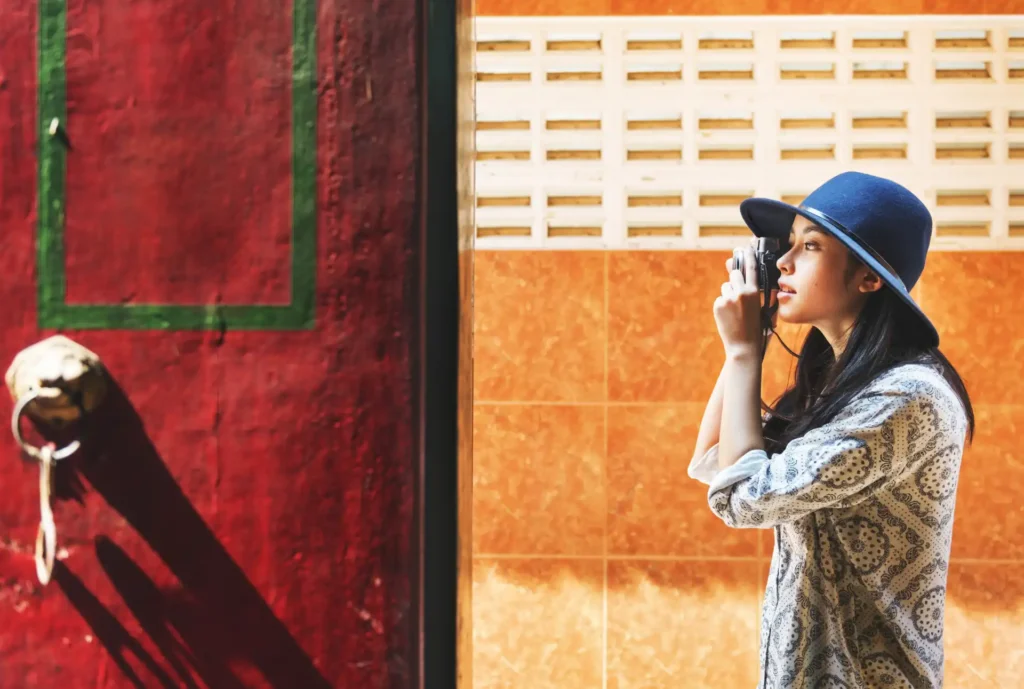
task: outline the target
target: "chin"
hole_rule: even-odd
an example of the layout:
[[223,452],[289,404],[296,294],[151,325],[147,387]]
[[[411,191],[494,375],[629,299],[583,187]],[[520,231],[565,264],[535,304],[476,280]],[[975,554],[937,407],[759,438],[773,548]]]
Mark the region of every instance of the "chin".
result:
[[804,321],[801,317],[799,308],[793,308],[793,304],[781,304],[781,302],[777,311],[779,321],[783,322],[790,325],[800,325],[804,323]]

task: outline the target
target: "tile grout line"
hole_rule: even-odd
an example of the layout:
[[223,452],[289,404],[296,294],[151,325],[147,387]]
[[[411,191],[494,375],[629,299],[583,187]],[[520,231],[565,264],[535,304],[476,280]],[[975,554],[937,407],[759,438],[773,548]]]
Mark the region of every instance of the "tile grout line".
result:
[[[609,402],[598,400],[509,400],[475,399],[472,406],[549,406],[588,407],[603,406],[632,408],[639,407],[670,408],[704,404],[707,401],[684,400],[662,401],[619,401]],[[998,409],[1014,409],[1024,406],[1020,403],[988,403],[982,402],[974,405]]]
[[1012,565],[1024,565],[1024,558],[993,558],[989,559],[983,558],[960,558],[952,557],[949,562],[950,565],[999,565],[1003,566]]
[[609,254],[604,252],[603,271],[604,369],[604,450],[602,464],[602,485],[604,497],[603,559],[602,564],[603,573],[602,602],[602,689],[608,689],[608,656],[609,554],[608,550],[609,532],[609,486],[608,482],[609,414],[609,287]]
[[603,400],[560,400],[556,401],[550,400],[485,400],[474,400],[474,406],[560,406],[583,407],[609,406],[618,407],[674,407],[698,404],[692,401],[664,402],[619,402],[607,403]]
[[[604,554],[585,555],[577,554],[543,553],[483,553],[473,553],[473,560],[545,560],[625,562],[632,561],[655,562],[745,562],[770,564],[768,557],[745,556],[667,555],[623,554],[624,555]],[[972,558],[951,558],[950,565],[967,565],[1024,566],[1024,558],[1004,558],[1000,559]]]

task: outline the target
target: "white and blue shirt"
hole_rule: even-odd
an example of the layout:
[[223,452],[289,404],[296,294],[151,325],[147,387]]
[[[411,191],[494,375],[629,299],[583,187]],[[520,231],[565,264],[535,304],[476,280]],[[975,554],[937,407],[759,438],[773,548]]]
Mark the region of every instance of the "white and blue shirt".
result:
[[968,420],[959,399],[936,366],[910,362],[883,373],[829,423],[790,442],[783,452],[770,455],[762,450],[751,451],[725,470],[718,469],[717,445],[691,463],[689,476],[708,484],[710,509],[730,527],[774,529],[775,543],[762,611],[760,689],[935,689],[943,684],[943,620],[956,491]]

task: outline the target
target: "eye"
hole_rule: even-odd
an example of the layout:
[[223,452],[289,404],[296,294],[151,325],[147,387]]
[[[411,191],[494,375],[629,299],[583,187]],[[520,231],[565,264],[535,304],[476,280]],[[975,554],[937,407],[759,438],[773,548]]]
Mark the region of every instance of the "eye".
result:
[[803,245],[805,249],[810,250],[815,250],[819,247],[818,246],[815,242],[805,242]]

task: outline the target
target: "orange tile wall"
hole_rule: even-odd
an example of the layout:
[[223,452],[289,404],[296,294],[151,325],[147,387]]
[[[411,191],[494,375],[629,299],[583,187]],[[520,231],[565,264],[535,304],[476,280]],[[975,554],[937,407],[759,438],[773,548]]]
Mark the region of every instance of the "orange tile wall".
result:
[[1024,0],[849,0],[828,2],[822,0],[542,0],[476,0],[477,16],[595,16],[618,15],[751,15],[826,14],[1004,14],[1024,13]]
[[[772,547],[771,534],[727,529],[708,512],[705,487],[685,476],[699,422],[723,359],[711,312],[727,254],[700,252],[478,252],[475,269],[473,669],[475,689],[577,689],[744,688],[757,685],[759,609]],[[946,619],[947,687],[1023,686],[1024,590],[1024,466],[1017,438],[1024,432],[1024,312],[1018,295],[1024,292],[1024,254],[933,253],[915,294],[943,332],[944,350],[968,381],[976,408],[979,435],[965,457],[960,483]],[[760,14],[1024,14],[1024,0],[849,0],[841,3],[807,0],[475,0],[478,16],[550,15],[554,16]],[[790,360],[776,344],[765,368],[765,399],[771,399],[786,386]],[[804,332],[782,326],[782,337],[794,350]]]
[[[685,476],[700,419],[723,359],[710,307],[723,280],[726,252],[477,251],[475,259],[475,337],[473,667],[475,688],[584,689],[751,688],[757,683],[759,606],[772,545],[770,532],[727,529],[708,512],[705,487]],[[915,294],[943,334],[943,349],[965,377],[976,405],[978,434],[962,465],[946,615],[947,687],[1021,686],[1024,666],[1024,467],[1019,440],[1024,431],[1024,253],[934,253]],[[785,385],[790,360],[776,344],[766,366],[766,399]],[[794,350],[802,333],[788,326],[781,335]]]

